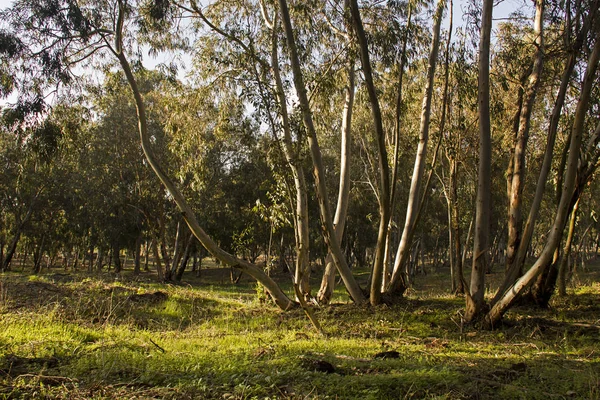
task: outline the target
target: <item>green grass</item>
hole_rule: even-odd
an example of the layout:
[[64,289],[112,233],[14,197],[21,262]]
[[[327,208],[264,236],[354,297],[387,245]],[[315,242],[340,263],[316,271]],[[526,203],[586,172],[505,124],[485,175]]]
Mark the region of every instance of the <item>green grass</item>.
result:
[[[419,278],[406,300],[394,306],[360,307],[347,303],[347,295],[338,287],[335,304],[315,311],[326,332],[325,338],[317,333],[300,309],[283,313],[257,296],[254,283],[243,280],[237,287],[217,281],[194,280],[191,285],[172,286],[124,279],[116,281],[108,275],[97,277],[74,275],[68,279],[57,279],[51,274],[31,278],[17,274],[2,274],[0,297],[0,398],[119,399],[123,398],[208,399],[460,399],[512,398],[532,399],[565,398],[600,399],[600,286],[594,273],[580,278],[581,286],[567,298],[554,298],[550,311],[519,307],[507,314],[504,326],[494,331],[477,331],[460,324],[464,300],[445,293],[446,275],[432,274]],[[314,370],[316,360],[329,362],[336,370],[330,374]],[[396,350],[400,357],[386,360],[374,357],[378,352]]]

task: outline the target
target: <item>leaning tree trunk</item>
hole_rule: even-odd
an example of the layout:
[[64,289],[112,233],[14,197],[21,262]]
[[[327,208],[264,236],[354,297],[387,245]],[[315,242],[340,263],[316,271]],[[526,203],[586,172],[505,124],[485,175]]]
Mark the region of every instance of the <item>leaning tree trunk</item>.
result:
[[125,6],[121,0],[119,0],[119,14],[116,26],[115,53],[125,74],[135,100],[141,144],[146,159],[154,172],[172,196],[190,229],[207,250],[220,261],[244,272],[251,276],[263,285],[278,306],[284,310],[292,307],[293,303],[281,289],[276,282],[266,275],[262,269],[255,265],[239,259],[220,248],[205,232],[197,221],[195,214],[183,195],[174,183],[162,169],[152,150],[150,138],[147,129],[147,122],[144,102],[127,58],[122,47],[122,41]]
[[351,297],[356,303],[361,304],[365,302],[365,297],[353,276],[351,271],[347,264],[334,231],[324,173],[322,158],[313,121],[306,89],[300,66],[300,61],[294,37],[289,11],[286,0],[279,0],[280,9],[291,63],[294,84],[297,94],[301,110],[304,125],[308,134],[308,141],[313,162],[313,169],[316,190],[322,222],[324,240],[333,256],[337,268]]
[[[277,17],[271,25],[273,29],[272,39],[271,66],[275,80],[276,94],[278,101],[283,133],[283,148],[285,157],[293,175],[296,194],[296,207],[294,224],[297,256],[296,260],[295,281],[306,300],[310,297],[310,291],[309,278],[310,274],[309,245],[309,226],[308,203],[307,186],[303,167],[299,155],[301,144],[297,142],[297,149],[294,148],[291,125],[287,107],[288,103],[279,66],[277,21]],[[275,129],[275,123],[272,128]]]
[[566,296],[566,278],[571,250],[571,247],[574,235],[575,228],[580,197],[575,204],[571,214],[568,233],[563,251],[561,260],[558,271],[558,294],[561,296]]
[[26,224],[28,223],[33,213],[34,205],[36,202],[43,189],[39,189],[33,198],[23,219],[17,224],[13,238],[9,245],[7,249],[6,255],[4,259],[0,258],[1,265],[0,266],[0,272],[8,271],[10,268],[10,264],[15,253],[19,241]]
[[[354,62],[348,61],[348,84],[346,88],[346,94],[342,121],[341,134],[340,178],[339,183],[337,206],[334,218],[335,234],[339,243],[341,243],[345,227],[347,211],[349,203],[350,183],[350,171],[349,171],[351,152],[351,126],[353,105],[354,101],[355,79]],[[335,285],[335,267],[331,253],[328,253],[325,262],[325,268],[320,289],[317,296],[317,300],[322,304],[327,304],[331,299]]]
[[480,144],[475,229],[470,289],[466,297],[466,304],[465,321],[470,322],[480,317],[483,311],[485,289],[484,282],[489,260],[489,251],[488,247],[490,231],[491,193],[491,141],[489,68],[490,62],[490,43],[493,6],[493,0],[484,0],[482,14],[479,55],[479,62],[478,105]]
[[526,151],[529,134],[531,117],[535,100],[540,84],[540,77],[542,72],[544,47],[543,34],[544,0],[537,0],[534,23],[535,43],[535,53],[532,71],[529,76],[527,85],[523,93],[522,105],[520,111],[516,142],[513,153],[512,172],[510,180],[508,223],[508,233],[506,261],[506,272],[505,281],[498,291],[499,295],[521,275],[522,264],[517,262],[518,252],[522,244],[528,247],[529,243],[522,242],[522,210],[523,190],[525,179],[525,167]]
[[582,141],[582,137],[587,109],[588,109],[596,72],[600,58],[600,31],[596,30],[594,37],[595,43],[587,64],[580,96],[577,104],[570,136],[569,151],[567,164],[559,206],[546,244],[539,257],[532,267],[505,292],[501,299],[497,301],[491,309],[486,318],[489,325],[494,326],[499,322],[505,312],[512,306],[514,302],[534,281],[548,266],[553,255],[561,240],[566,220],[569,214],[571,203],[575,189]]
[[[592,9],[586,18],[576,38],[572,43],[568,43],[570,47],[569,56],[565,68],[561,77],[561,82],[549,121],[547,140],[543,161],[537,181],[536,189],[525,226],[522,233],[515,259],[511,264],[513,268],[499,288],[492,302],[492,306],[502,296],[508,287],[514,283],[523,267],[525,260],[533,235],[535,225],[541,205],[546,186],[548,176],[551,169],[558,126],[570,81],[580,51],[595,15],[595,9]],[[570,10],[568,10],[567,19],[569,19]],[[562,171],[558,175],[562,180]],[[563,157],[566,161],[566,152]]]
[[16,230],[12,240],[7,248],[6,257],[5,259],[0,260],[2,263],[1,267],[0,272],[5,272],[10,270],[10,265],[15,254],[17,246],[21,236],[23,230],[21,227],[17,227],[17,230]]
[[183,275],[188,264],[192,249],[194,246],[194,237],[192,233],[190,233],[187,238],[184,252],[175,274],[175,281],[181,282]]
[[399,72],[397,87],[398,92],[396,98],[394,129],[394,142],[393,163],[390,192],[390,213],[385,248],[384,269],[382,283],[382,289],[384,292],[391,278],[392,269],[391,257],[393,222],[396,201],[397,199],[397,181],[400,146],[401,120],[403,100],[403,82],[405,65],[407,58],[406,54],[408,41],[408,34],[412,26],[412,18],[413,6],[409,1],[407,20],[405,30],[403,37],[402,48],[400,55]]
[[[569,264],[577,212],[579,207],[579,203],[583,192],[592,178],[598,166],[598,160],[600,156],[600,150],[596,149],[600,138],[600,123],[598,123],[594,132],[589,139],[585,151],[580,157],[577,174],[577,183],[571,200],[569,204],[570,216],[570,222],[563,254],[560,265],[557,268],[554,261],[550,268],[550,272],[544,271],[537,279],[531,290],[532,298],[538,306],[546,309],[557,285],[557,280],[562,280],[558,282],[559,288],[559,294],[566,294],[566,271]],[[586,236],[591,224],[583,233],[582,238]]]
[[410,188],[404,227],[399,245],[397,250],[391,278],[385,292],[390,293],[396,292],[402,293],[406,290],[408,276],[406,269],[406,264],[409,256],[416,225],[418,210],[420,206],[421,192],[427,156],[432,98],[436,66],[437,62],[442,15],[446,4],[446,0],[439,0],[434,21],[433,36],[428,62],[427,79],[422,106],[419,140],[413,171]]
[[376,305],[380,303],[381,299],[381,289],[384,270],[384,262],[386,245],[386,241],[390,211],[390,190],[388,157],[385,142],[385,133],[383,127],[382,117],[377,94],[374,84],[367,40],[361,18],[357,0],[350,0],[350,7],[354,28],[359,42],[361,59],[365,81],[370,101],[373,120],[375,127],[374,133],[378,148],[378,162],[380,175],[379,194],[379,206],[380,220],[374,261],[372,271],[372,276],[370,292],[370,301],[372,305]]

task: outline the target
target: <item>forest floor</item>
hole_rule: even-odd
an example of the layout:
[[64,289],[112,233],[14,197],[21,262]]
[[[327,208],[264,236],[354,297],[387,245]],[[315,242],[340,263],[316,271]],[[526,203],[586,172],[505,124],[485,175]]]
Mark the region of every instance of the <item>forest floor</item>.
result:
[[[452,399],[600,399],[600,263],[593,264],[577,276],[566,298],[555,297],[547,311],[525,306],[515,308],[505,317],[503,325],[494,331],[480,331],[460,323],[465,299],[449,294],[447,270],[418,276],[406,299],[394,306],[354,307],[339,287],[332,305],[314,310],[326,334],[318,334],[300,308],[283,312],[273,306],[255,284],[244,278],[236,285],[229,284],[229,269],[204,269],[201,277],[186,276],[187,283],[179,285],[155,284],[152,273],[136,277],[127,272],[118,276],[107,273],[99,275],[53,270],[37,275],[15,272],[0,275],[0,398],[97,399]],[[277,276],[291,296],[288,275]],[[366,279],[367,271],[358,272],[360,279]]]

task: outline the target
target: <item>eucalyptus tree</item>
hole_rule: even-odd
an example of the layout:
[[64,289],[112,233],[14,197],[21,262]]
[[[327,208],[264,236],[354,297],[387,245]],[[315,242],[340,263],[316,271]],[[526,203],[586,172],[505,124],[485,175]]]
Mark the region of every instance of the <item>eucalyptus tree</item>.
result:
[[[568,7],[564,9],[566,25],[564,31],[564,39],[558,37],[563,40],[566,47],[566,62],[559,82],[559,88],[548,123],[548,137],[543,162],[537,182],[536,190],[527,221],[518,245],[518,252],[514,255],[511,268],[507,272],[506,278],[495,297],[494,302],[504,293],[507,287],[513,283],[519,275],[518,272],[522,269],[525,258],[530,245],[546,185],[546,181],[550,172],[559,123],[565,101],[567,97],[567,93],[578,58],[584,42],[596,13],[596,7],[592,4],[587,14],[576,11],[577,24],[573,24],[573,11]],[[574,30],[575,26],[579,26],[579,30]]]
[[479,161],[475,229],[471,278],[466,307],[465,320],[471,321],[479,316],[483,309],[485,289],[484,280],[489,260],[489,250],[491,195],[491,158],[492,154],[489,100],[490,94],[489,79],[490,45],[493,5],[493,0],[484,0],[482,8],[480,42],[479,46],[478,99],[479,127],[480,136],[479,149]]
[[50,202],[52,187],[55,180],[53,164],[61,134],[61,129],[51,118],[43,118],[39,124],[34,124],[23,121],[18,109],[6,109],[2,117],[2,151],[1,155],[3,164],[2,179],[3,183],[0,187],[0,199],[2,207],[3,232],[1,270],[5,271],[9,269],[12,260],[16,253],[19,242],[34,218],[40,218],[40,209]]
[[[509,268],[505,281],[491,303],[489,312],[486,311],[484,295],[484,276],[489,267],[490,246],[489,233],[490,219],[485,219],[483,223],[480,218],[490,212],[490,206],[485,197],[497,191],[491,186],[481,187],[482,182],[489,186],[490,165],[489,161],[491,153],[480,154],[477,223],[481,232],[475,234],[476,239],[473,254],[473,267],[470,290],[467,294],[467,310],[465,318],[469,321],[483,317],[487,325],[494,326],[514,301],[537,281],[547,282],[547,275],[567,222],[567,217],[576,202],[578,182],[575,178],[584,174],[573,160],[584,157],[585,151],[581,153],[581,137],[585,130],[594,131],[595,128],[586,122],[586,111],[589,107],[590,91],[594,81],[597,62],[595,57],[597,34],[596,28],[593,23],[589,35],[587,32],[597,8],[594,2],[584,5],[579,3],[578,22],[564,28],[563,32],[570,32],[575,26],[577,34],[593,47],[587,62],[580,60],[579,65],[585,73],[570,131],[568,147],[564,153],[565,167],[564,180],[562,170],[558,171],[560,200],[551,225],[549,236],[545,239],[543,249],[532,267],[518,280],[514,269]],[[518,112],[513,120],[517,146],[511,156],[513,172],[521,176],[509,175],[509,193],[516,196],[517,200],[522,199],[522,182],[514,182],[524,178],[524,161],[523,148],[526,144],[534,99],[540,90],[541,54],[537,53],[532,58],[530,72],[522,75],[524,87],[521,92],[522,100],[517,106]],[[521,266],[530,243],[530,237],[540,204],[547,175],[551,164],[556,128],[555,122],[559,120],[564,99],[564,85],[571,80],[573,70],[570,63],[579,58],[575,55],[573,61],[567,57],[566,67],[560,82],[559,91],[548,127],[549,131],[548,142],[534,200],[524,235],[525,239],[514,258]],[[489,131],[487,127],[489,119],[483,116],[489,115],[489,102],[486,98],[485,92],[489,93],[489,88],[485,90],[487,73],[480,69],[479,75],[480,101],[479,105],[480,115],[479,121],[482,134],[487,132],[482,138],[479,149],[490,151]],[[537,46],[532,46],[534,53],[541,44],[543,6],[538,2],[533,40],[538,40]],[[482,57],[483,41],[484,36],[482,32],[480,50],[480,67],[488,57]],[[517,204],[513,202],[512,215],[509,224],[515,224],[515,212]],[[512,232],[520,231],[519,224],[516,223]],[[486,26],[485,19],[486,13],[484,8],[482,27]],[[576,44],[566,54],[572,51],[578,52]],[[517,156],[523,159],[517,160]]]
[[427,81],[424,91],[419,132],[419,142],[410,187],[404,227],[394,262],[391,279],[386,290],[390,292],[398,291],[402,292],[406,289],[408,276],[405,267],[407,258],[416,226],[422,194],[421,189],[423,185],[429,136],[431,109],[435,73],[439,49],[441,23],[443,12],[446,7],[446,0],[439,0],[434,17],[433,34],[428,61],[427,74]]
[[531,285],[536,278],[547,268],[562,237],[563,232],[571,206],[573,195],[576,190],[578,166],[581,153],[581,148],[591,92],[597,80],[596,73],[600,57],[600,29],[596,28],[593,33],[593,47],[588,59],[583,79],[582,86],[577,105],[570,134],[569,150],[560,201],[549,236],[542,252],[532,267],[505,292],[501,299],[497,301],[491,309],[487,317],[489,324],[494,325],[502,316],[520,294]]
[[373,80],[373,75],[367,40],[361,17],[357,0],[350,0],[350,7],[354,28],[357,36],[360,49],[360,53],[364,76],[371,105],[374,126],[374,130],[378,151],[378,166],[380,178],[379,183],[379,218],[380,216],[378,235],[372,272],[372,276],[370,292],[370,301],[372,305],[376,305],[380,303],[381,299],[381,288],[384,271],[384,264],[387,233],[390,215],[390,172],[381,111],[378,98]]
[[23,65],[36,67],[34,71],[49,75],[57,82],[66,80],[70,75],[70,67],[91,60],[93,56],[110,56],[117,60],[132,92],[137,114],[139,135],[146,161],[166,188],[181,211],[183,218],[199,241],[218,259],[227,264],[246,272],[262,283],[280,307],[287,309],[293,304],[275,282],[259,267],[236,257],[220,248],[204,230],[199,223],[193,210],[175,182],[163,168],[154,153],[151,139],[149,135],[145,103],[128,55],[138,27],[141,33],[157,32],[153,28],[169,29],[174,19],[174,10],[167,2],[145,4],[127,3],[122,0],[91,3],[83,5],[68,0],[64,1],[19,1],[11,8],[3,12],[4,22],[10,25],[11,37],[23,44],[24,51],[14,55]]
[[[582,132],[583,140],[579,162],[577,168],[575,184],[571,197],[568,203],[567,210],[568,215],[562,223],[564,230],[569,220],[563,252],[559,255],[558,242],[553,258],[538,276],[531,288],[530,292],[535,303],[544,308],[548,306],[550,299],[557,288],[560,295],[565,295],[566,265],[569,259],[574,236],[578,212],[581,201],[592,181],[598,167],[598,161],[600,154],[598,147],[600,140],[600,124],[588,119]],[[589,109],[594,110],[597,106],[597,90],[592,90],[595,94],[591,94]],[[591,223],[582,234],[584,238],[588,230],[592,226]],[[562,198],[562,190],[560,194]]]
[[327,189],[325,185],[325,178],[321,152],[316,132],[309,100],[300,61],[296,40],[288,6],[286,0],[279,0],[279,9],[285,34],[294,85],[297,94],[304,126],[307,132],[307,138],[313,164],[313,172],[315,180],[316,195],[318,199],[324,239],[331,253],[339,273],[353,300],[359,304],[365,301],[364,295],[353,277],[334,231]]
[[[345,29],[336,28],[330,19],[327,20],[333,31],[349,48],[346,55],[346,67],[347,83],[344,88],[345,96],[340,131],[340,166],[337,204],[333,222],[335,231],[338,240],[341,244],[344,236],[348,212],[351,186],[352,134],[352,119],[354,107],[356,84],[356,72],[351,20],[348,14],[348,2],[345,0],[342,15],[342,25]],[[333,294],[336,270],[331,252],[328,252],[323,273],[322,282],[317,297],[318,301],[323,304],[329,302]]]
[[[309,260],[309,191],[305,177],[307,165],[303,162],[305,150],[305,130],[301,125],[299,111],[293,100],[295,96],[290,84],[290,72],[283,60],[282,26],[277,11],[269,3],[216,2],[203,8],[192,2],[189,6],[179,5],[201,23],[208,26],[209,32],[204,36],[211,39],[199,43],[198,60],[206,71],[219,69],[228,71],[210,81],[215,84],[238,87],[244,97],[255,109],[254,113],[262,124],[266,124],[276,142],[276,148],[281,150],[291,173],[290,198],[292,205],[297,257],[296,261],[295,280],[304,296],[311,296],[308,281],[310,271]],[[309,63],[311,50],[316,46],[311,39],[303,39],[304,54],[302,62]],[[328,80],[324,73],[319,81],[318,71],[313,78],[315,89],[311,96],[313,98],[323,80]],[[297,12],[308,14],[310,7],[298,7]],[[298,30],[304,32],[307,27],[304,23]],[[311,64],[311,70],[320,68]],[[242,14],[247,18],[237,18]]]
[[[530,123],[536,96],[539,90],[543,65],[544,41],[543,23],[544,19],[544,1],[537,1],[534,20],[533,39],[532,47],[534,48],[533,64],[527,69],[530,71],[523,88],[519,90],[519,106],[515,118],[515,124],[516,130],[514,144],[511,154],[507,176],[508,184],[507,188],[509,201],[508,214],[508,238],[506,248],[506,283],[512,283],[519,275],[523,265],[517,261],[518,250],[522,241],[522,223],[523,189],[526,176],[526,153],[529,137]],[[506,287],[498,289],[498,293],[502,293]]]

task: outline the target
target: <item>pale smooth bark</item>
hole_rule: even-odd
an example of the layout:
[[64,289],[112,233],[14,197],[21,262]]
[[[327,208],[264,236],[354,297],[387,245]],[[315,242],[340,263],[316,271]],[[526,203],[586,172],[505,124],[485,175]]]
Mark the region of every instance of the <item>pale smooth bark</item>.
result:
[[479,64],[478,103],[479,125],[479,163],[476,208],[475,230],[470,288],[466,298],[466,304],[465,321],[470,322],[479,317],[484,305],[485,288],[484,284],[485,274],[488,268],[489,256],[490,219],[491,205],[491,135],[490,112],[490,82],[489,78],[490,56],[490,43],[493,6],[493,0],[483,0],[479,53]]
[[384,270],[385,247],[390,213],[390,193],[389,170],[387,151],[385,143],[385,133],[383,127],[382,117],[377,94],[373,80],[372,70],[369,53],[367,40],[361,18],[357,0],[350,0],[350,7],[355,31],[358,39],[363,72],[371,106],[371,110],[375,129],[374,132],[378,148],[379,186],[379,208],[380,220],[374,261],[372,269],[372,275],[370,293],[370,301],[372,305],[378,305],[381,301],[381,289]]
[[220,248],[206,233],[199,224],[193,211],[183,195],[173,182],[164,171],[153,153],[147,127],[147,122],[144,102],[127,58],[122,47],[122,41],[125,5],[119,0],[119,14],[116,26],[116,34],[114,52],[125,74],[135,100],[141,145],[145,156],[148,163],[175,201],[191,231],[208,251],[223,263],[241,270],[251,276],[263,285],[277,305],[284,310],[291,308],[294,304],[271,278],[265,274],[263,270],[255,265],[237,258]]
[[537,277],[549,264],[554,253],[561,239],[575,189],[586,113],[588,108],[596,72],[600,58],[600,34],[598,30],[594,34],[595,43],[587,64],[580,95],[575,113],[571,131],[567,164],[559,206],[544,249],[532,267],[506,291],[502,298],[496,302],[487,315],[487,323],[492,326],[496,325],[500,320],[505,312],[511,307],[513,303],[534,281]]
[[337,268],[351,297],[358,304],[365,303],[365,297],[353,276],[344,256],[334,231],[324,173],[322,157],[314,125],[306,88],[300,66],[300,62],[288,8],[286,0],[279,0],[280,10],[290,57],[294,83],[301,109],[304,125],[308,134],[308,142],[313,163],[313,172],[315,179],[315,184],[323,228],[323,234],[325,242],[333,256]]
[[271,59],[271,67],[275,81],[277,99],[278,101],[283,133],[283,147],[285,158],[292,172],[296,194],[295,228],[296,232],[295,236],[296,240],[296,267],[294,279],[300,291],[305,298],[310,297],[310,291],[309,278],[310,274],[309,255],[309,227],[308,204],[307,187],[304,172],[298,154],[298,150],[294,148],[290,124],[289,114],[287,108],[287,100],[280,71],[279,64],[277,33],[277,17],[272,23],[267,16],[266,10],[263,6],[263,14],[267,23],[273,27]]
[[[352,113],[354,101],[355,79],[354,63],[351,60],[348,64],[348,84],[346,88],[346,94],[342,119],[341,138],[340,175],[337,204],[333,222],[336,236],[339,243],[341,243],[345,227],[348,206],[349,204],[350,182],[350,173],[349,169],[351,154],[351,129]],[[335,267],[331,253],[329,252],[326,258],[325,264],[326,264],[320,289],[317,296],[317,300],[322,304],[327,304],[331,299],[335,285]]]
[[433,37],[428,61],[427,80],[423,98],[418,146],[412,175],[404,227],[397,251],[391,278],[386,290],[388,293],[405,291],[407,275],[405,271],[414,234],[421,196],[421,188],[425,171],[429,133],[432,97],[439,46],[439,42],[442,16],[446,5],[446,0],[439,0],[436,13],[434,18]]
[[394,142],[393,163],[390,193],[390,214],[385,246],[384,269],[382,283],[382,290],[385,291],[391,277],[392,270],[391,259],[392,231],[394,214],[397,197],[397,181],[399,158],[401,125],[401,121],[403,98],[403,81],[406,59],[407,61],[406,53],[408,41],[408,34],[412,26],[412,18],[413,6],[409,1],[407,21],[403,38],[402,48],[400,58],[398,77],[396,102],[394,132]]

